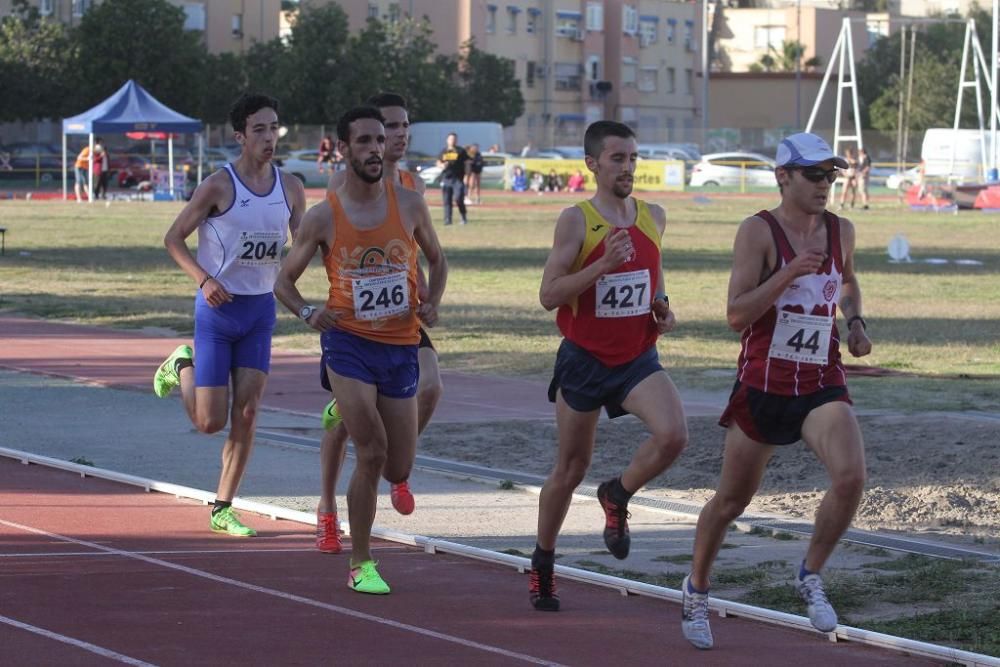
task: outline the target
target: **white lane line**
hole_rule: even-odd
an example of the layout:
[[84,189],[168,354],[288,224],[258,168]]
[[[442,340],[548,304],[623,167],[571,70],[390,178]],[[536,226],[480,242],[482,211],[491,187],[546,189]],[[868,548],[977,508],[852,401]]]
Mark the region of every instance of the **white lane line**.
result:
[[[248,549],[221,549],[199,550],[164,550],[136,551],[131,553],[145,555],[171,555],[240,554],[283,553],[300,553],[316,551],[315,547],[305,548]],[[25,558],[70,557],[78,556],[101,557],[119,555],[114,553],[95,553],[91,551],[63,551],[61,552],[47,552],[29,553],[25,552],[15,553],[0,553],[0,558],[8,558],[12,559]]]
[[138,667],[156,667],[153,663],[145,662],[87,642],[63,635],[4,616],[0,615],[0,622],[50,639],[74,646],[112,660]]
[[145,562],[154,565],[182,572],[194,576],[235,587],[322,609],[346,616],[375,623],[404,631],[495,654],[529,663],[554,667],[564,667],[558,663],[478,642],[350,609],[278,590],[252,584],[132,552],[122,550],[46,531],[6,520],[0,518],[0,524],[27,532],[91,548],[99,551]]

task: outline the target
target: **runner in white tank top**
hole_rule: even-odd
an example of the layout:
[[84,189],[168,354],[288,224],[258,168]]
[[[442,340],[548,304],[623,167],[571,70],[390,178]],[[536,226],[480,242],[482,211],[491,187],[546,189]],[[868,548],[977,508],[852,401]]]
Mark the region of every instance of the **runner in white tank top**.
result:
[[247,187],[231,164],[226,164],[222,170],[230,177],[234,193],[233,201],[222,213],[208,218],[198,228],[198,263],[231,294],[252,295],[271,293],[280,267],[281,251],[287,239],[288,224],[292,213],[278,168],[271,164],[274,175],[272,189],[268,192],[259,194]]
[[[210,522],[211,530],[237,536],[254,536],[256,531],[242,524],[230,506],[249,458],[254,436],[256,409],[265,387],[270,361],[271,338],[277,316],[273,290],[288,232],[294,235],[305,208],[305,192],[299,179],[282,173],[271,163],[278,137],[277,101],[265,95],[244,94],[229,111],[235,138],[243,146],[240,157],[203,181],[163,239],[170,255],[199,288],[195,301],[194,345],[198,364],[194,366],[192,347],[180,345],[156,371],[153,391],[162,398],[179,385],[187,414],[199,432],[213,433],[225,427],[231,414],[232,421],[223,452],[223,466]],[[196,259],[186,244],[186,239],[197,230],[199,245]],[[233,395],[230,406],[230,383]]]

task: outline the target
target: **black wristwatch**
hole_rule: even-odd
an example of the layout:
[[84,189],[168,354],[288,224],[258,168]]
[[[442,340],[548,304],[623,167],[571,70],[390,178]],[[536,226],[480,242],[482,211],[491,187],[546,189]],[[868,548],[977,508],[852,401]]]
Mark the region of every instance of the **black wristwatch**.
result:
[[298,316],[304,321],[308,321],[311,316],[316,312],[317,308],[311,305],[307,304],[300,309]]
[[665,294],[659,294],[654,297],[654,301],[658,300],[662,300],[667,306],[669,310],[669,299],[667,295]]
[[849,331],[854,321],[860,321],[864,330],[866,330],[866,322],[863,317],[859,315],[851,316],[847,321],[847,328]]

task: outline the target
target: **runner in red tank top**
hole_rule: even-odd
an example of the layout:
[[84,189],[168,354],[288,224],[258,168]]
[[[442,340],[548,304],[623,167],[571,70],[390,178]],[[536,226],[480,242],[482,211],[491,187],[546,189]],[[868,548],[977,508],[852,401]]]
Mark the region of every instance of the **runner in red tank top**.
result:
[[[317,548],[324,553],[338,553],[342,549],[337,518],[336,487],[346,451],[348,432],[341,419],[335,400],[331,400],[324,408],[321,419],[325,429],[321,444],[322,487],[317,512]],[[366,103],[379,109],[385,119],[386,144],[383,159],[383,181],[423,194],[426,188],[423,180],[412,173],[399,168],[399,162],[404,159],[408,145],[410,122],[405,98],[395,93],[381,93],[368,99]],[[427,332],[421,326],[418,350],[419,378],[417,390],[418,418],[418,433],[423,431],[430,420],[443,392],[437,353]],[[415,503],[408,480],[415,458],[415,449],[406,456],[400,456],[395,461],[399,466],[386,468],[382,476],[390,483],[390,497],[394,508],[406,516],[414,511]],[[329,181],[328,193],[336,191],[347,179],[346,171],[334,172]],[[423,271],[418,268],[418,291],[421,302],[427,299],[427,283]],[[331,391],[322,359],[320,365],[321,386],[326,391]]]
[[[355,591],[372,594],[390,593],[371,557],[370,538],[376,507],[378,478],[410,467],[417,437],[418,334],[416,318],[433,327],[447,278],[447,265],[422,195],[384,183],[382,174],[385,134],[381,112],[371,107],[357,107],[344,114],[338,121],[338,148],[349,163],[346,182],[335,193],[309,210],[275,285],[275,293],[284,305],[319,332],[329,379],[358,454],[348,502],[351,533],[351,566],[348,586]],[[317,309],[307,303],[294,285],[318,250],[322,251],[330,283],[330,296],[326,306]],[[417,295],[415,274],[417,246],[428,261],[429,278],[426,300]]]
[[549,397],[555,402],[559,439],[556,465],[543,486],[539,502],[537,542],[533,557],[528,597],[537,611],[556,611],[560,608],[553,573],[557,537],[575,489],[584,478],[591,459],[601,406],[612,419],[630,412],[642,420],[651,435],[640,446],[621,476],[600,484],[596,493],[605,516],[604,542],[615,558],[626,559],[630,548],[627,503],[634,492],[666,470],[687,444],[686,419],[677,390],[657,359],[656,336],[672,331],[675,321],[663,288],[660,241],[667,222],[662,208],[631,198],[638,146],[634,132],[626,125],[611,121],[599,121],[588,126],[584,140],[587,166],[594,174],[598,193],[591,199],[562,212],[556,226],[554,244],[545,267],[540,292],[541,303],[548,311],[558,308],[557,323],[565,338],[558,351]]
[[683,581],[683,634],[696,647],[707,650],[713,643],[708,617],[709,572],[731,522],[740,516],[756,492],[775,446],[804,440],[828,471],[832,482],[817,512],[811,541],[795,581],[813,626],[826,633],[837,627],[837,615],[827,599],[819,573],[854,516],[863,491],[865,476],[864,444],[848,395],[839,352],[839,335],[835,322],[838,305],[846,319],[848,349],[855,357],[867,355],[872,350],[861,314],[861,291],[853,267],[854,225],[826,211],[831,185],[847,164],[817,135],[802,133],[785,138],[778,147],[775,174],[782,195],[779,207],[746,218],[737,233],[726,315],[731,328],[743,334],[736,386],[720,423],[728,427],[720,482],[715,496],[705,505],[698,520],[691,574]]

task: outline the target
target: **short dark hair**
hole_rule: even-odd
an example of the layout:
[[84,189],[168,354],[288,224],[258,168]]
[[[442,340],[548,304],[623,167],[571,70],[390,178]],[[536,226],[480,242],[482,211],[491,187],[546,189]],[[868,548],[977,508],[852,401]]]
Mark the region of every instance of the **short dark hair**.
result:
[[366,105],[378,108],[393,107],[400,107],[407,110],[407,102],[405,98],[398,94],[390,92],[382,92],[368,98],[365,103]]
[[603,149],[604,139],[609,136],[614,136],[622,138],[633,138],[636,136],[634,131],[628,126],[619,122],[607,120],[600,120],[589,125],[586,131],[584,139],[584,144],[585,154],[595,159],[597,159]]
[[271,108],[277,113],[279,110],[279,105],[277,100],[269,95],[258,93],[244,93],[234,102],[230,109],[229,118],[234,131],[238,132],[245,133],[246,129],[246,121],[249,116],[264,108]]
[[385,118],[378,109],[372,106],[359,106],[351,109],[344,113],[339,119],[337,125],[337,133],[338,139],[345,142],[349,142],[350,138],[350,125],[357,120],[364,119],[375,119],[382,123],[385,123]]

